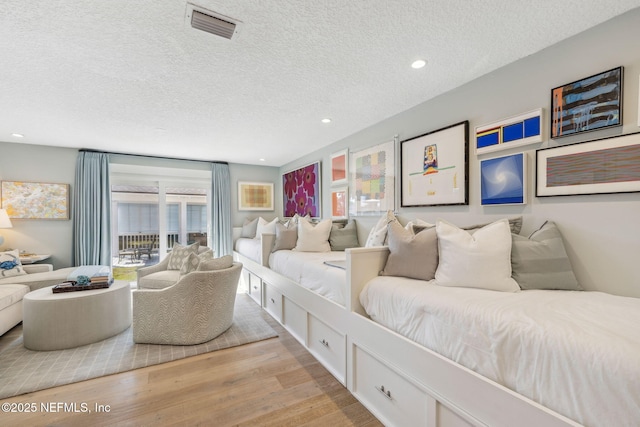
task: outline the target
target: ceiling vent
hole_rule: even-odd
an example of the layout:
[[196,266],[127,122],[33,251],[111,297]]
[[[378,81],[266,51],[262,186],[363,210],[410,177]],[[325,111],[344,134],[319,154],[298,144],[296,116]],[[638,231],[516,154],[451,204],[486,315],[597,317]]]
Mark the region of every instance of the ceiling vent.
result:
[[223,38],[231,40],[238,35],[241,23],[238,21],[225,16],[202,8],[188,3],[185,17],[191,27],[202,31],[210,33]]

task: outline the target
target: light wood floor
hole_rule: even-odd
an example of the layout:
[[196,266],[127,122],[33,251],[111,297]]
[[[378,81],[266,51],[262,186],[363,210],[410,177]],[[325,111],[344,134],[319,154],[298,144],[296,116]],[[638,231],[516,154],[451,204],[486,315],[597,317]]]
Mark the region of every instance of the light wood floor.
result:
[[[231,426],[381,426],[378,421],[327,371],[289,334],[264,311],[263,316],[278,333],[279,337],[145,368],[0,400],[0,404],[15,403],[18,410],[20,405],[36,406],[34,413],[8,413],[3,409],[0,413],[0,426]],[[50,412],[43,412],[43,406],[48,407]]]

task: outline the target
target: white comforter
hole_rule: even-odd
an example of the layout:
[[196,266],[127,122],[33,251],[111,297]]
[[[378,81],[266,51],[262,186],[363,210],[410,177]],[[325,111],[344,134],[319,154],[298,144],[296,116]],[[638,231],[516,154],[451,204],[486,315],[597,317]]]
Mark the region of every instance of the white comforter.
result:
[[640,426],[640,299],[623,297],[597,292],[541,291],[533,290],[511,293],[474,289],[442,287],[429,282],[393,277],[377,277],[369,283],[360,296],[361,303],[373,320],[553,410],[587,426]]
[[269,267],[274,271],[290,279],[304,287],[329,299],[341,305],[345,305],[346,285],[346,273],[344,269],[324,264],[325,261],[346,261],[346,255],[344,251],[321,252],[302,252],[291,250],[280,250],[270,254],[269,261]]
[[261,262],[261,258],[262,246],[261,239],[238,238],[235,243],[235,251],[260,264]]

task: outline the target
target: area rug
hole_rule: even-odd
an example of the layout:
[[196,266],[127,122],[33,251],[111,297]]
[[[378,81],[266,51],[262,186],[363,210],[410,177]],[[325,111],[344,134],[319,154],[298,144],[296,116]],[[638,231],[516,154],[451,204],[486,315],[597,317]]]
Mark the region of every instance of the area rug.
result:
[[66,350],[50,351],[31,351],[24,348],[21,324],[0,338],[0,399],[44,389],[144,367],[275,337],[278,335],[260,315],[261,308],[245,294],[238,294],[236,300],[233,325],[223,334],[211,341],[199,345],[185,346],[139,344],[133,343],[131,327],[117,336],[93,344]]

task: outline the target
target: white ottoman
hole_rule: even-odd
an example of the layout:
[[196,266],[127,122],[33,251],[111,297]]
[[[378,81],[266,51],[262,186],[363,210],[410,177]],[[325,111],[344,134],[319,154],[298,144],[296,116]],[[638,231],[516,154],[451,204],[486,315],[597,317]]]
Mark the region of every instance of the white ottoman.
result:
[[53,293],[51,286],[28,293],[23,297],[23,331],[24,347],[33,350],[58,350],[76,347],[100,341],[122,332],[131,325],[131,290],[129,282],[116,281],[108,288],[73,292]]

